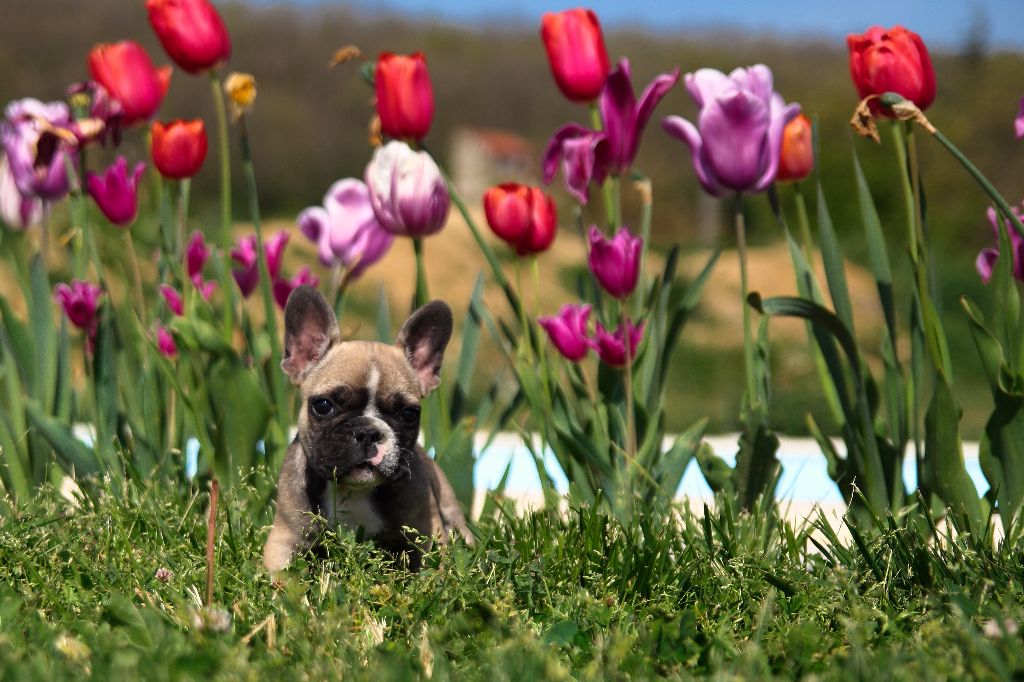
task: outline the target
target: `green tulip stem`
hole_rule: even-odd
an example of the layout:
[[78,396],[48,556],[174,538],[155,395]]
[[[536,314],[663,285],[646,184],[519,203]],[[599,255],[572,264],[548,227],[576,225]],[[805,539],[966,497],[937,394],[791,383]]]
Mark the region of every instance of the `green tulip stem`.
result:
[[758,400],[754,372],[754,346],[750,331],[751,319],[750,307],[747,303],[748,287],[747,250],[745,231],[745,221],[742,209],[742,195],[738,192],[735,198],[735,227],[740,270],[740,278],[743,336],[744,364],[748,405],[752,408]]
[[[494,251],[484,238],[472,215],[458,192],[450,176],[442,165],[438,161],[438,166],[446,182],[451,200],[467,225],[474,239],[487,261],[495,280],[502,289],[513,312],[518,316],[521,303],[517,294],[511,286],[495,256]],[[437,163],[437,158],[431,155]],[[430,152],[424,146],[424,150]]]
[[631,335],[628,323],[629,319],[624,304],[621,313],[621,326],[623,333],[625,361],[625,365],[623,374],[626,409],[627,439],[626,446],[627,462],[632,463],[636,462],[637,445],[633,385],[633,366],[634,359],[631,344]]
[[[647,260],[648,252],[650,248],[650,239],[652,226],[653,208],[653,196],[650,179],[645,177],[636,182],[641,195],[640,235],[642,239],[642,244],[639,267],[639,281],[643,281]],[[642,315],[643,298],[641,294],[633,296],[633,316],[638,319]]]
[[914,200],[914,192],[909,172],[906,146],[903,135],[903,128],[901,122],[894,121],[892,127],[899,168],[899,176],[904,199],[908,247],[912,263],[916,266],[919,256],[919,252],[916,211]]
[[132,270],[138,313],[143,327],[147,327],[147,321],[146,308],[142,278],[137,251],[134,245],[130,229],[126,228],[121,231],[125,244],[125,248],[129,258]]
[[178,255],[182,260],[183,268],[186,264],[186,250],[189,207],[190,209],[191,179],[186,178],[180,181],[179,188],[179,199],[177,233],[177,247]]
[[423,239],[419,238],[413,238],[413,246],[415,255],[416,269],[416,287],[412,307],[414,311],[427,303],[429,299],[429,295],[425,264],[424,253]]
[[231,239],[232,211],[230,152],[225,97],[219,74],[215,69],[210,72],[212,93],[214,100],[217,125],[220,157],[221,193],[221,231],[216,242],[218,246],[227,246]]
[[[610,229],[614,229],[617,225],[621,224],[621,210],[618,206],[618,202],[617,198],[619,194],[617,182],[618,178],[608,177],[604,182],[601,187],[604,199],[607,222]],[[599,131],[603,130],[603,123],[599,108],[595,103],[590,104],[590,113],[592,126],[595,131]]]
[[806,202],[800,182],[793,183],[798,223],[799,224],[802,247],[809,264],[813,264],[813,243],[811,233],[809,217]]
[[288,421],[291,417],[287,398],[288,394],[282,374],[278,369],[282,358],[281,341],[278,331],[277,318],[270,277],[261,230],[261,217],[258,192],[250,140],[248,134],[245,115],[238,119],[241,165],[248,196],[250,218],[252,222],[256,241],[256,250],[259,275],[260,294],[263,304],[264,315],[271,353],[269,375],[268,380],[270,384],[277,419],[283,433],[287,433]]

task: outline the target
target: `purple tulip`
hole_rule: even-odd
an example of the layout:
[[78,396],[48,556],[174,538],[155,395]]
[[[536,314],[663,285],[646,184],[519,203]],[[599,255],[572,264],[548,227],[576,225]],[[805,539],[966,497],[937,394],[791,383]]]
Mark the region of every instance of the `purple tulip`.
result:
[[588,256],[588,265],[597,280],[606,291],[616,298],[623,299],[629,296],[637,285],[643,242],[642,238],[634,235],[624,226],[620,228],[613,238],[607,239],[595,225],[589,229],[588,238],[590,248]]
[[65,165],[69,147],[75,144],[76,138],[69,129],[71,122],[69,108],[62,102],[44,103],[32,98],[11,101],[4,110],[4,120],[0,121],[0,139],[18,189],[23,195],[48,200],[60,199],[68,193],[69,183]]
[[184,314],[184,310],[183,301],[180,293],[172,287],[161,283],[159,290],[165,301],[168,307],[175,315],[180,316]]
[[657,76],[647,87],[637,101],[634,94],[629,61],[623,58],[609,75],[601,92],[599,103],[605,130],[595,131],[574,123],[567,124],[554,133],[544,152],[542,163],[544,182],[549,184],[557,172],[560,159],[570,193],[585,205],[589,199],[589,186],[591,182],[601,183],[610,175],[621,175],[632,165],[638,151],[641,136],[656,106],[679,79],[679,69]]
[[1014,122],[1015,134],[1018,139],[1024,137],[1024,97],[1020,101],[1020,105],[1019,112]]
[[156,327],[156,341],[159,352],[169,359],[174,359],[177,355],[177,348],[173,337],[169,331],[163,326]]
[[43,213],[43,202],[36,197],[22,194],[18,188],[6,157],[0,154],[0,219],[10,227],[23,230],[41,221]]
[[[1013,277],[1019,281],[1024,281],[1024,238],[1012,226],[1009,220],[1004,220],[1005,225],[1010,241],[1012,251],[1013,263]],[[983,282],[987,284],[992,277],[996,263],[1000,255],[998,248],[986,248],[981,251],[976,260],[976,268]],[[986,212],[995,234],[997,245],[999,241],[999,230],[998,215],[995,209],[990,207]],[[1020,217],[1021,213],[1015,206],[1013,212]]]
[[138,162],[129,176],[127,162],[124,156],[119,156],[113,164],[102,175],[89,171],[86,177],[87,190],[106,217],[113,223],[122,227],[128,227],[137,217],[137,189],[138,181],[145,169],[145,162]]
[[299,230],[310,240],[317,243],[321,263],[327,267],[346,266],[351,277],[357,277],[368,267],[381,259],[392,245],[394,236],[382,227],[373,210],[368,187],[361,180],[349,178],[340,180],[333,184],[326,194],[323,207],[316,206],[305,209],[298,217]]
[[70,285],[63,283],[57,284],[54,290],[54,300],[62,306],[66,316],[77,328],[91,332],[95,329],[98,304],[102,291],[100,287],[89,282],[78,280],[73,280]]
[[591,308],[590,304],[576,305],[568,304],[562,307],[558,315],[554,317],[542,317],[537,320],[540,326],[544,328],[553,344],[565,358],[573,362],[578,362],[586,356],[589,350],[596,347],[587,330]]
[[392,141],[376,150],[365,171],[365,179],[373,212],[384,229],[394,235],[415,238],[426,237],[439,231],[446,223],[450,201],[447,186],[439,168],[427,152],[412,150],[405,142]]
[[273,295],[278,306],[283,309],[285,308],[288,298],[293,290],[302,285],[309,285],[315,287],[319,285],[319,279],[312,274],[308,266],[303,266],[293,278],[289,279],[279,278],[274,280],[273,285]]
[[230,257],[241,267],[233,268],[232,274],[243,296],[247,298],[252,294],[259,282],[259,272],[256,234],[241,237],[237,244],[230,252]]
[[756,65],[748,68],[738,68],[728,75],[714,69],[704,68],[685,76],[686,87],[699,109],[697,126],[678,116],[669,116],[663,120],[663,129],[689,146],[697,176],[706,191],[716,196],[722,196],[730,192],[759,192],[765,190],[775,179],[779,162],[784,126],[800,112],[800,105],[793,103],[786,105],[780,94],[773,92],[773,74],[767,66]]
[[597,323],[595,337],[597,353],[603,363],[615,367],[625,367],[627,359],[625,341],[628,330],[629,348],[629,358],[631,362],[635,359],[637,349],[643,337],[645,321],[635,327],[627,318],[624,325],[620,324],[614,333],[608,332],[601,323]]
[[207,281],[203,280],[202,271],[211,254],[211,249],[206,245],[202,232],[195,231],[187,244],[185,253],[187,274],[190,280],[199,292],[204,301],[208,301],[217,287],[216,281],[211,280]]

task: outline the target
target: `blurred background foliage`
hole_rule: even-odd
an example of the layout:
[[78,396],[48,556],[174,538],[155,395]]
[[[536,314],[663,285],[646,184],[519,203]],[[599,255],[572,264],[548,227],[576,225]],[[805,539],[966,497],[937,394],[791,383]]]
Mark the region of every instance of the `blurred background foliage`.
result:
[[[352,63],[329,70],[329,58],[341,45],[356,44],[371,58],[382,50],[426,53],[434,85],[438,113],[426,143],[445,160],[455,133],[464,126],[508,130],[528,139],[538,159],[549,135],[565,121],[586,122],[587,112],[568,103],[555,89],[535,26],[455,26],[383,16],[332,5],[304,7],[226,3],[220,5],[235,46],[229,69],[252,72],[259,82],[259,99],[250,120],[263,214],[289,222],[304,207],[319,202],[330,183],[343,176],[360,176],[370,155],[367,138],[372,96]],[[698,34],[613,30],[606,36],[611,57],[629,56],[638,92],[654,75],[678,66],[683,73],[705,66],[726,70],[762,61],[774,70],[777,89],[820,123],[820,167],[833,218],[847,254],[864,262],[852,169],[851,145],[856,145],[885,225],[892,234],[902,316],[906,318],[908,265],[902,251],[902,206],[893,147],[852,139],[847,122],[856,104],[844,44],[779,39],[725,32]],[[0,102],[27,96],[49,99],[62,98],[65,86],[88,76],[84,56],[94,43],[131,38],[144,44],[159,65],[168,62],[148,27],[142,3],[119,0],[4,0],[0,34]],[[1024,58],[1017,53],[987,51],[981,28],[967,26],[959,49],[931,49],[940,91],[928,117],[965,151],[1012,202],[1024,196],[1021,156],[1011,123],[1020,97]],[[986,199],[936,144],[921,139],[924,188],[931,209],[927,218],[942,276],[944,303],[967,438],[978,437],[991,404],[965,319],[955,301],[965,293],[985,307],[992,305],[973,268],[976,252],[994,240],[984,214]],[[645,136],[636,167],[654,179],[654,247],[678,245],[696,251],[730,239],[730,230],[707,230],[725,224],[727,210],[702,197],[686,148],[660,131],[659,118],[673,112],[693,117],[695,109],[681,84],[662,102]],[[712,430],[736,429],[742,381],[738,327],[685,337],[673,373],[671,427],[679,428],[706,413]],[[829,422],[801,333],[775,340],[773,421],[781,432],[802,433],[807,410]],[[176,72],[160,117],[212,117],[207,80]],[[217,164],[209,161],[193,187],[194,223],[199,226],[216,221]],[[776,244],[781,236],[763,197],[749,201],[748,230],[754,245]],[[564,233],[574,232],[567,195],[558,187]],[[714,305],[739,305],[731,297],[708,297],[701,315],[714,317]],[[372,317],[376,291],[356,289],[368,299],[351,307]],[[144,158],[140,136],[128,137],[128,158]],[[777,278],[793,282],[788,260],[782,252]],[[626,215],[636,215],[636,196],[627,192]],[[236,218],[244,219],[244,202],[235,199]],[[572,281],[572,265],[563,265],[562,281]],[[467,290],[478,273],[467,268],[465,275]],[[243,197],[240,174],[235,174],[236,197]],[[789,191],[782,189],[783,204],[791,209]],[[857,317],[878,315],[870,306]]]

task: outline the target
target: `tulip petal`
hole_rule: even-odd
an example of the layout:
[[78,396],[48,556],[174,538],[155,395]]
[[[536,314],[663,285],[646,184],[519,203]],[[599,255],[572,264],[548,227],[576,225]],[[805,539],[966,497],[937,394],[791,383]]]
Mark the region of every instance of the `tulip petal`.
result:
[[1020,101],[1020,105],[1019,112],[1014,122],[1015,134],[1018,139],[1024,137],[1024,97]]
[[640,96],[636,110],[636,120],[635,125],[637,139],[648,123],[656,107],[678,81],[680,76],[679,68],[675,68],[670,72],[656,76],[648,85]]
[[767,162],[764,172],[755,186],[755,191],[763,191],[774,181],[777,173],[781,154],[782,140],[786,124],[801,113],[801,106],[796,103],[785,104],[781,96],[774,94],[771,99],[771,120],[768,131],[767,156]]
[[550,184],[558,170],[559,162],[563,154],[563,146],[567,140],[594,132],[574,122],[563,126],[554,133],[544,150],[542,157],[542,164],[543,180],[545,184]]
[[712,101],[718,96],[719,92],[732,85],[730,79],[720,71],[710,68],[702,68],[686,75],[684,81],[687,90],[698,107],[703,108],[708,102]]
[[607,160],[613,172],[620,173],[627,168],[635,154],[637,132],[635,119],[636,101],[632,85],[629,59],[623,58],[607,78],[600,99],[600,108],[605,128],[605,136],[608,156]]
[[709,166],[714,168],[721,183],[734,190],[741,191],[751,188],[762,174],[767,161],[766,138],[770,123],[770,112],[767,104],[745,90],[734,89],[720,93],[717,99],[701,110],[698,125],[703,143],[703,158]]
[[997,250],[992,248],[985,248],[978,254],[975,265],[977,270],[984,284],[988,284],[991,279],[999,254]]
[[668,116],[662,120],[662,127],[668,134],[682,141],[689,147],[695,172],[701,185],[706,191],[715,196],[723,196],[727,191],[720,183],[713,170],[703,162],[703,141],[697,128],[689,121],[679,116]]

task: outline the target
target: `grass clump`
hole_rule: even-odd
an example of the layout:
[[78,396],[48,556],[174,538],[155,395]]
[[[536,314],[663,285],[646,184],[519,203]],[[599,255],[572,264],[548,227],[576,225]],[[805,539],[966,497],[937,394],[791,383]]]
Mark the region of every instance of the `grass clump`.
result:
[[1024,673],[1024,648],[1016,625],[1024,619],[1022,546],[997,545],[966,536],[930,539],[897,518],[854,531],[856,542],[844,542],[819,527],[794,527],[767,508],[741,515],[724,499],[715,511],[676,510],[672,517],[645,517],[628,527],[592,507],[519,515],[504,507],[477,526],[478,546],[458,544],[432,552],[420,574],[408,574],[350,533],[329,537],[324,557],[302,557],[275,583],[262,571],[260,555],[270,511],[246,512],[257,489],[241,487],[223,497],[219,525],[214,609],[203,609],[207,493],[155,481],[145,485],[95,485],[72,506],[53,489],[3,517],[0,532],[0,676],[6,679],[262,679],[413,679],[425,677],[495,680],[688,678],[707,675],[833,679],[878,676],[885,679],[1006,678]]

